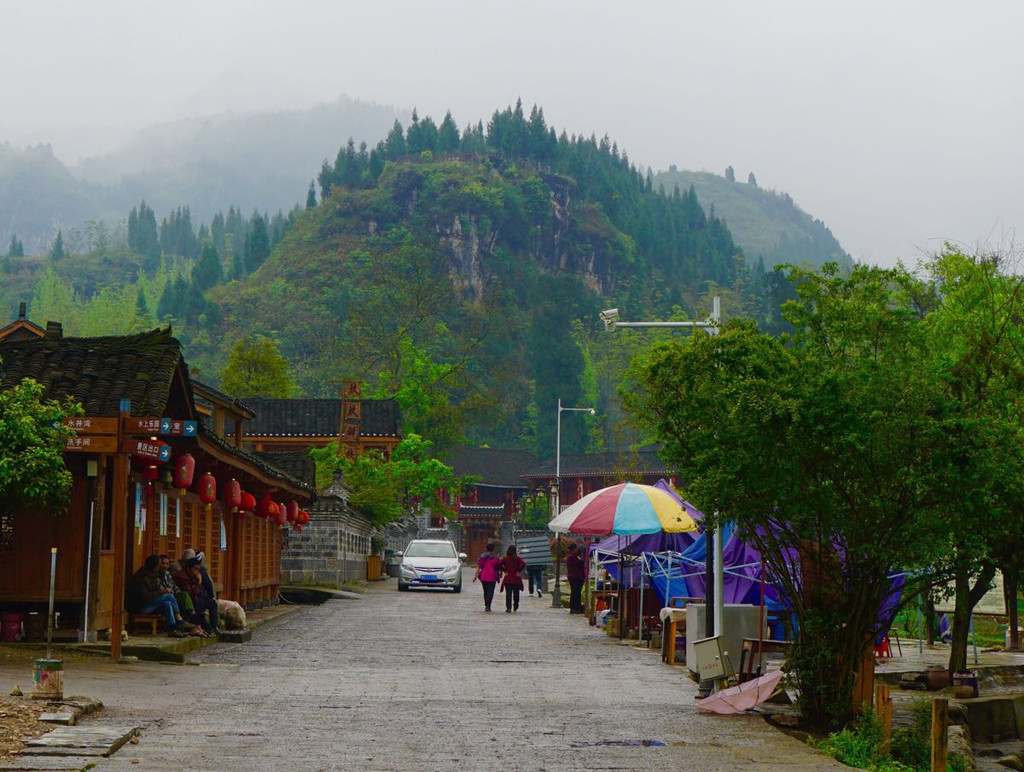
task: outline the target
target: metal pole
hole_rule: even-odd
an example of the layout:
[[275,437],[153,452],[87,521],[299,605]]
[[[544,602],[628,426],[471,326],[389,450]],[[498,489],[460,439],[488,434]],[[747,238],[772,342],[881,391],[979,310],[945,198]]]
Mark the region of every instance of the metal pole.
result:
[[705,570],[705,625],[704,636],[709,638],[714,636],[715,632],[714,615],[714,591],[715,587],[713,557],[714,553],[713,538],[713,532],[705,525],[705,547],[706,551]]
[[714,577],[715,589],[714,593],[715,611],[715,636],[722,636],[724,632],[724,577],[723,554],[723,529],[720,522],[716,524],[714,536]]
[[46,659],[51,660],[51,649],[54,609],[55,574],[57,553],[57,547],[51,548],[51,567],[50,578],[49,601],[49,607],[47,627],[47,636]]
[[[558,516],[560,508],[560,418],[562,410],[561,401],[558,397],[556,428],[556,460],[555,489],[553,497],[554,507],[553,518]],[[562,608],[560,581],[561,550],[560,541],[560,534],[556,533],[555,538],[555,583],[552,594],[552,608]]]
[[90,501],[89,516],[89,533],[87,543],[87,554],[85,580],[85,590],[84,595],[82,641],[89,642],[89,602],[91,570],[92,539],[93,535],[95,501]]

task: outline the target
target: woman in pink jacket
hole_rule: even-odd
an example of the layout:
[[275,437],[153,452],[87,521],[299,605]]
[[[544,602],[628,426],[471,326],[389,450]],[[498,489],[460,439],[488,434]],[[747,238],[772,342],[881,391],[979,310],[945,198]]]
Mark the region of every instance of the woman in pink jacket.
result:
[[485,552],[479,557],[474,582],[478,580],[482,583],[485,607],[485,612],[490,612],[496,584],[500,575],[500,560],[494,552],[495,547],[494,543],[488,543]]

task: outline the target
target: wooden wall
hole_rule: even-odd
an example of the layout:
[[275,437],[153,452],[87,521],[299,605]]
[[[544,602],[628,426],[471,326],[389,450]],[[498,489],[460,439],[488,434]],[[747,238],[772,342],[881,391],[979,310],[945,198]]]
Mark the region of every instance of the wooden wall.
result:
[[56,547],[58,551],[56,567],[55,601],[81,601],[84,597],[84,573],[89,490],[88,478],[75,476],[68,511],[59,515],[42,514],[24,509],[9,511],[0,510],[0,603],[48,603],[50,579],[51,548]]

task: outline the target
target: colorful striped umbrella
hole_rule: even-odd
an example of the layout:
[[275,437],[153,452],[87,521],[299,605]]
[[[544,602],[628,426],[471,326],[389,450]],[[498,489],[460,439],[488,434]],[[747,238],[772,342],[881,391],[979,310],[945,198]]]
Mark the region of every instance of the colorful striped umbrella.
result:
[[550,522],[549,529],[554,532],[601,536],[612,534],[645,534],[661,532],[685,532],[698,530],[697,524],[676,498],[665,491],[654,486],[630,483],[623,483],[592,492],[564,510]]

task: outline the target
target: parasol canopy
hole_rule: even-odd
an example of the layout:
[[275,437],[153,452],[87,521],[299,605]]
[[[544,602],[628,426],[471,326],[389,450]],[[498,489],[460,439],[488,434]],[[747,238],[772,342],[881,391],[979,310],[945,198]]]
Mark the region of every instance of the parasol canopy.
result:
[[613,534],[646,534],[662,532],[685,532],[698,530],[697,524],[677,498],[658,487],[627,482],[594,491],[568,507],[550,522],[549,529],[554,532],[601,536]]
[[706,698],[695,700],[693,704],[702,709],[725,715],[741,713],[771,698],[778,690],[783,674],[783,670],[776,670],[739,684],[716,692]]

